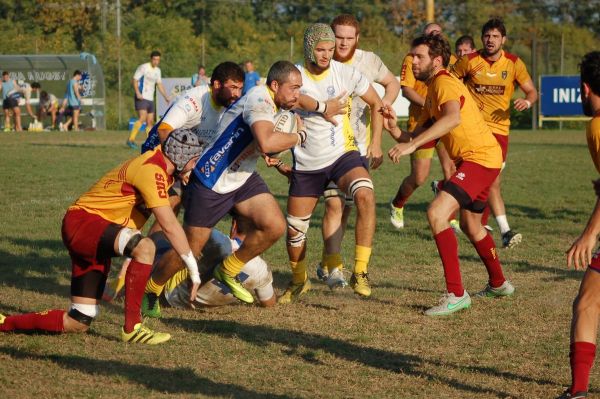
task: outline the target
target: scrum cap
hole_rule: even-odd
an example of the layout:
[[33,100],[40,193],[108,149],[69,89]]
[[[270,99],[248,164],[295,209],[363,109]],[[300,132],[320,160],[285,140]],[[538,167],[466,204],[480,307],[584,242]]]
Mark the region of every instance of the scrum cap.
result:
[[304,54],[305,60],[306,60],[316,64],[316,60],[314,54],[314,50],[316,46],[319,42],[329,41],[335,43],[335,36],[333,31],[330,26],[323,23],[316,23],[306,28],[304,35]]
[[176,168],[176,172],[181,172],[189,161],[194,158],[200,156],[204,148],[205,143],[201,141],[198,137],[192,130],[180,128],[172,131],[164,142],[163,149],[164,155],[172,161]]

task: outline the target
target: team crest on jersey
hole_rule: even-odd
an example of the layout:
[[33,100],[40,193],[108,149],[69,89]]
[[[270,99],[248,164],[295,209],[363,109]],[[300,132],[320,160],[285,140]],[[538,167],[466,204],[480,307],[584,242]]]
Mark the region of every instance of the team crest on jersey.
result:
[[329,97],[334,97],[335,93],[335,88],[332,86],[328,86],[327,89],[327,93]]
[[507,78],[508,72],[505,70],[504,72],[503,70],[501,75],[503,80],[505,80]]

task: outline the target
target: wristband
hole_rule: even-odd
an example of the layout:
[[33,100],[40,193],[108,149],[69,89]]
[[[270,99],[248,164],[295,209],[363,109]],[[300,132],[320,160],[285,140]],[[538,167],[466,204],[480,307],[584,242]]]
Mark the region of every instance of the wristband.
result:
[[317,101],[317,105],[316,112],[320,113],[322,114],[326,112],[327,106],[326,102],[321,102]]
[[532,105],[530,101],[526,99],[523,100],[525,101],[527,105],[527,109],[530,109]]
[[306,141],[307,135],[306,131],[304,130],[300,130],[297,132],[298,138],[296,145],[302,145]]
[[276,169],[278,169],[284,164],[282,160],[280,158],[275,166]]
[[191,249],[188,254],[181,254],[180,256],[184,262],[188,271],[192,283],[196,284],[201,282],[198,269],[198,265],[196,259],[193,254]]

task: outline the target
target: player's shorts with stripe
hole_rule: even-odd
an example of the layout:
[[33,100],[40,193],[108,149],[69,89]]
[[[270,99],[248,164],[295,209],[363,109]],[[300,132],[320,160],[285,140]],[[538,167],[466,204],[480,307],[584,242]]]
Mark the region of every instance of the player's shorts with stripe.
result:
[[490,187],[500,172],[500,169],[488,168],[473,162],[465,161],[457,165],[457,169],[453,176],[449,180],[445,182],[442,189],[454,197],[459,203],[461,208],[469,210],[476,213],[482,213],[485,208],[487,201]]
[[118,256],[114,251],[114,244],[119,232],[123,227],[108,221],[99,216],[79,209],[68,210],[63,219],[62,230],[62,238],[71,258],[72,266],[71,289],[71,295],[76,296],[99,299],[101,298],[110,268],[112,257]]
[[149,100],[144,99],[140,100],[134,97],[134,101],[135,111],[144,110],[148,113],[154,113],[154,102]]
[[358,151],[351,151],[346,153],[339,158],[331,165],[325,168],[314,171],[301,171],[293,170],[292,173],[289,191],[289,196],[302,197],[320,197],[324,192],[330,182],[334,182],[337,185],[339,179],[351,170],[358,167],[364,168],[363,160]]
[[498,142],[501,148],[503,162],[506,162],[507,155],[509,143],[509,136],[495,133],[493,133],[494,136]]
[[205,227],[212,228],[228,213],[233,209],[236,204],[263,193],[271,193],[263,180],[255,171],[242,186],[232,192],[224,194],[220,194],[204,186],[193,172],[185,190],[185,194],[182,199],[183,206],[185,210],[184,217],[185,224],[194,227]]

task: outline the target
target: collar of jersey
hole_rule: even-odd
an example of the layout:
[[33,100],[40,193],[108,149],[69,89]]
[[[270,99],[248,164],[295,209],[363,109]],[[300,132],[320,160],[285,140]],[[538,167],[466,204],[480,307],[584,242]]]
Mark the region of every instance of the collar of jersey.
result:
[[279,108],[275,102],[274,97],[275,93],[273,92],[269,86],[267,86],[267,91],[272,100],[275,107],[276,112],[279,112],[280,109]]
[[209,94],[211,106],[216,110],[219,110],[223,107],[217,103],[214,99],[212,93],[212,88],[210,85],[208,89],[209,90]]
[[501,54],[499,58],[497,60],[493,61],[490,60],[481,54],[480,54],[484,61],[485,61],[491,66],[495,64],[497,62],[501,60],[504,56],[504,51],[505,50],[501,49]]
[[308,69],[309,68],[305,68],[305,71],[307,75],[311,80],[316,81],[320,81],[324,79],[329,75],[331,68],[331,63],[330,65],[323,73],[319,75],[315,75],[311,73]]

